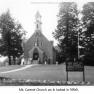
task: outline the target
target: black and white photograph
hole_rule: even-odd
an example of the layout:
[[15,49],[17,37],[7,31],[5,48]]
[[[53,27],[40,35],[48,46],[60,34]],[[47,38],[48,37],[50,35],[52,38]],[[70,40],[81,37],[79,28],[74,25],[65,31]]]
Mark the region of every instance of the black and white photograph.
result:
[[[94,86],[94,4],[93,0],[92,1],[86,0],[0,0],[0,87],[5,86]],[[21,92],[24,89],[20,89]],[[75,91],[77,90],[75,89],[71,89]],[[41,92],[41,89],[37,89],[40,90]]]

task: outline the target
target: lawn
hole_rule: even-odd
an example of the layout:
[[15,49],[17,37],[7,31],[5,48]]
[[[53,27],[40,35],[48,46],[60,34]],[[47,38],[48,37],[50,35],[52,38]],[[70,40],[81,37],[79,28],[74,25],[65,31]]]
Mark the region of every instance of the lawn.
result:
[[[0,73],[1,78],[2,77],[6,77],[15,79],[19,79],[26,80],[24,79],[37,80],[44,80],[57,81],[59,80],[66,81],[66,67],[63,63],[62,65],[40,65],[32,66],[26,69],[14,72],[7,73],[3,74]],[[89,67],[85,66],[85,75],[86,81],[89,81],[94,82],[94,67]],[[83,73],[81,72],[70,72],[68,73],[69,75],[69,81],[82,81],[83,79]],[[10,66],[8,67],[2,67],[0,68],[0,72],[5,71],[11,70],[14,69],[22,67],[20,66]]]
[[10,66],[4,66],[0,67],[0,72],[8,71],[20,68],[24,67],[25,66],[17,65],[12,65]]

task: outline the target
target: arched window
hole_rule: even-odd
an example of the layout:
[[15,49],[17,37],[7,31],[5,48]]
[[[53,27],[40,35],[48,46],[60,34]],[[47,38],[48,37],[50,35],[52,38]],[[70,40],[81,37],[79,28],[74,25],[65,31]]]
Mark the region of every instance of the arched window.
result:
[[38,28],[38,23],[37,25],[37,30]]
[[41,41],[41,46],[43,46],[43,43]]

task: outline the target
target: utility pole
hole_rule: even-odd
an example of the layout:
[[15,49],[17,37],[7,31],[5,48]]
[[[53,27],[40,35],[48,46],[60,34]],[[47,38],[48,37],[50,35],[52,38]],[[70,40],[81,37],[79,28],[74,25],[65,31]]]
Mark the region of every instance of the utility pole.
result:
[[[79,39],[80,41],[79,34],[79,29],[78,32],[78,63],[83,61],[80,61],[80,44]],[[84,67],[84,63],[83,65],[83,81],[85,81],[85,74]]]
[[80,54],[79,43],[79,29],[78,31],[78,61],[80,58]]

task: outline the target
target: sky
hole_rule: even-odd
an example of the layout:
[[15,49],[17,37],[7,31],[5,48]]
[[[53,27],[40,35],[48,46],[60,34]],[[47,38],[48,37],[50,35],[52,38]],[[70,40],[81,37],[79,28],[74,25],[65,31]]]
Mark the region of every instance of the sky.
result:
[[22,24],[22,25],[24,29],[24,31],[25,29],[27,33],[26,36],[27,39],[34,33],[35,29],[35,15],[37,11],[39,11],[42,17],[42,33],[49,39],[47,40],[52,40],[54,41],[54,45],[56,45],[57,41],[54,38],[52,34],[52,32],[54,32],[56,28],[57,24],[57,15],[59,11],[59,2],[64,1],[70,2],[74,1],[78,2],[77,3],[80,10],[83,5],[84,4],[89,1],[94,1],[92,0],[0,0],[0,15],[5,12],[9,9],[10,11],[10,13],[15,20]]

